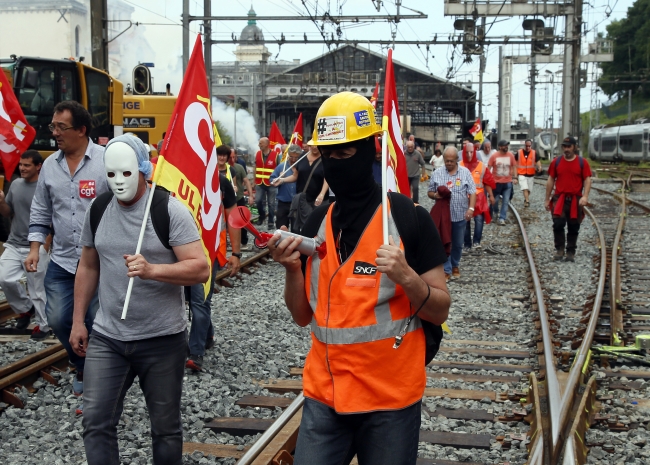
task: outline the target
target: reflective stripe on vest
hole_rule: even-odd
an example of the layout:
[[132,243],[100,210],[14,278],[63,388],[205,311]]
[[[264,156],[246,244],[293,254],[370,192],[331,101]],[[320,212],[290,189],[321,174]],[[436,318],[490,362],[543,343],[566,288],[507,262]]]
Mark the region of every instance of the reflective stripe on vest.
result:
[[[482,162],[478,162],[477,166],[475,167],[474,171],[470,172],[474,181],[476,188],[476,194],[482,193],[484,190],[483,180],[486,169],[486,166]],[[461,166],[465,167],[464,163],[462,160],[460,163]]]
[[270,187],[270,177],[277,165],[277,154],[272,149],[268,155],[268,156],[265,162],[261,151],[257,151],[255,161],[256,165],[255,174],[255,182],[257,186],[263,184]]
[[526,156],[525,158],[523,149],[520,149],[518,153],[518,175],[535,175],[535,164],[536,154],[535,150],[531,150],[527,158]]
[[[426,382],[424,367],[425,342],[420,319],[414,317],[398,350],[392,348],[396,337],[403,329],[413,310],[403,289],[375,268],[376,250],[382,245],[381,209],[377,209],[356,246],[345,262],[340,263],[331,226],[332,205],[319,229],[315,240],[327,243],[328,253],[321,261],[316,255],[308,259],[305,280],[306,294],[313,312],[311,325],[312,347],[306,360],[303,378],[305,396],[322,402],[341,413],[355,413],[399,409],[409,406],[421,398]],[[389,216],[389,232],[402,251],[403,246],[393,218]]]

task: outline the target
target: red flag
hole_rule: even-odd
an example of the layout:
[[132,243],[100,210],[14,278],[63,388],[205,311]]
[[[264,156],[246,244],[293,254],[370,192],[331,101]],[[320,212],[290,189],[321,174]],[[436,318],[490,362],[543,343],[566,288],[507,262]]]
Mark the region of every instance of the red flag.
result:
[[273,121],[271,129],[268,137],[269,139],[269,145],[271,149],[271,152],[275,153],[276,155],[280,154],[282,149],[281,146],[286,143],[275,121]]
[[23,112],[5,73],[0,69],[0,158],[4,167],[5,175],[6,180],[10,180],[23,152],[27,150],[34,139],[36,133],[34,128],[28,124]]
[[482,143],[484,139],[482,131],[482,126],[480,118],[478,119],[477,119],[472,127],[469,131],[469,133],[473,136],[475,141]]
[[396,191],[401,193],[410,197],[410,187],[406,167],[406,162],[403,150],[398,103],[394,74],[392,58],[392,50],[389,48],[387,61],[382,124],[382,129],[388,132],[388,137],[387,144],[389,153],[387,171],[388,169],[387,185],[388,191]]
[[[191,212],[200,231],[204,252],[211,268],[217,254],[221,229],[226,226],[223,220],[216,150],[221,141],[211,115],[209,95],[203,56],[201,36],[198,36],[190,58],[180,91],[168,126],[165,140],[159,156],[153,181],[173,193]],[[205,284],[206,296],[210,280]]]
[[379,82],[377,82],[372,96],[370,99],[370,101],[374,108],[376,109],[379,93]]
[[302,113],[300,113],[297,121],[295,125],[287,148],[284,152],[281,161],[284,162],[287,157],[288,151],[290,145],[295,144],[302,148],[303,138],[303,130]]

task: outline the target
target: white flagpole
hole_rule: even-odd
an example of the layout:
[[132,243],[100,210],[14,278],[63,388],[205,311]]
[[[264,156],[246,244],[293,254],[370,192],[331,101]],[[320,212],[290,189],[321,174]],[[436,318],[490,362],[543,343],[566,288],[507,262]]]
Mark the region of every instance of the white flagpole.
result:
[[287,168],[279,175],[277,179],[280,179],[286,172],[290,170],[294,167],[304,158],[309,154],[309,151],[307,151],[304,155],[299,158],[294,164]]
[[385,128],[383,132],[382,143],[382,203],[381,207],[382,213],[382,222],[383,240],[385,245],[389,245],[388,232],[388,210],[387,187],[387,175],[388,157],[387,140],[389,136],[388,132]]
[[[155,182],[152,182],[145,210],[145,214],[143,220],[136,248],[135,255],[140,253],[144,235],[146,228],[148,218],[156,184]],[[130,277],[122,313],[121,318],[123,321],[126,317],[131,295],[134,282],[134,277]]]

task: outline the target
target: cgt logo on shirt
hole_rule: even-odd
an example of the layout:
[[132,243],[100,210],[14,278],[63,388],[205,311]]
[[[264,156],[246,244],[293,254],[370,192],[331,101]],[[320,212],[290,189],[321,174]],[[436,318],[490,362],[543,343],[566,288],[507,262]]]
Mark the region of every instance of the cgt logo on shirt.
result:
[[376,275],[377,269],[376,265],[371,264],[366,262],[359,261],[355,261],[353,275],[365,275],[372,276]]
[[80,198],[84,198],[91,199],[96,197],[96,182],[93,180],[79,180],[79,194]]

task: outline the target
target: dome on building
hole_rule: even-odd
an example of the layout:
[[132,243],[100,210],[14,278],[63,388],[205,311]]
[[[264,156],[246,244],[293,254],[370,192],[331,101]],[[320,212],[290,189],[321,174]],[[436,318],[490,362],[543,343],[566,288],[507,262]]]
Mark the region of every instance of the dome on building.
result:
[[248,13],[249,21],[248,19],[248,24],[242,31],[240,37],[240,42],[251,43],[255,43],[262,42],[264,39],[263,33],[260,27],[257,26],[256,21],[256,14],[252,7]]

